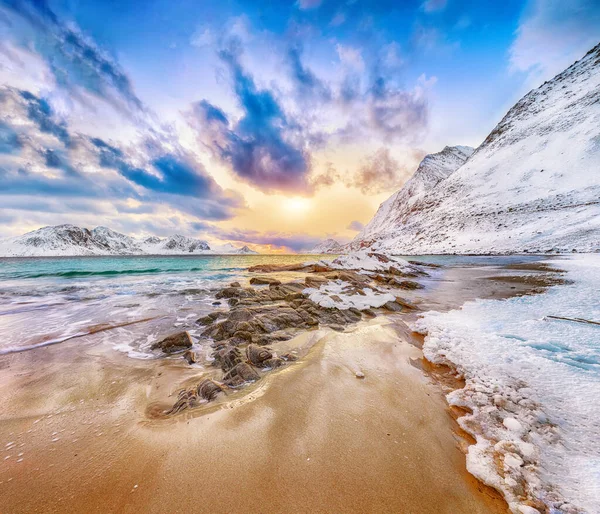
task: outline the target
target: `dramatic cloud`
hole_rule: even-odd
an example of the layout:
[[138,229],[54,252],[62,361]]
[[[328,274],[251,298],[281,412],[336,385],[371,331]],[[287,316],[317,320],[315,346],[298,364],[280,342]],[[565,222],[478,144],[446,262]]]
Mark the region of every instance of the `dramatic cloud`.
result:
[[233,89],[243,113],[242,117],[236,121],[230,121],[227,115],[219,108],[206,101],[195,102],[187,116],[190,125],[198,131],[200,139],[219,159],[228,164],[239,178],[260,188],[264,191],[281,191],[302,192],[308,190],[307,176],[310,170],[310,157],[297,136],[298,127],[289,121],[272,92],[265,89],[258,89],[251,75],[245,72],[239,61],[239,48],[233,45],[220,51],[220,58],[229,68],[233,82]]
[[0,91],[0,146],[3,150],[0,156],[0,195],[78,197],[99,200],[105,199],[122,200],[129,198],[142,202],[148,201],[167,204],[173,208],[206,219],[220,220],[230,218],[244,203],[239,196],[223,190],[188,152],[171,142],[167,145],[157,134],[150,135],[133,149],[119,148],[100,139],[70,132],[66,122],[58,118],[45,100],[29,92],[3,87]]
[[145,107],[134,91],[130,80],[121,67],[93,42],[72,25],[63,24],[44,0],[10,0],[4,4],[16,21],[28,25],[30,39],[23,43],[27,48],[31,43],[35,51],[45,59],[58,85],[68,90],[76,86],[80,86],[109,102],[119,109],[126,109],[144,115]]
[[537,81],[547,80],[581,57],[600,41],[600,3],[596,0],[531,0],[524,13],[517,31],[517,36],[510,50],[510,62],[513,69],[519,71],[532,71]]

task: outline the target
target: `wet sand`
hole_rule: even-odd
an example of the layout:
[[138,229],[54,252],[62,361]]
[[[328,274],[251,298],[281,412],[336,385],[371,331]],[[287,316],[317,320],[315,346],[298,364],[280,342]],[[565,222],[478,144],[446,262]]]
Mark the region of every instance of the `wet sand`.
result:
[[[187,366],[182,359],[139,361],[109,349],[97,335],[0,358],[0,512],[343,512],[486,513],[507,512],[505,501],[466,472],[464,450],[465,444],[446,405],[440,385],[415,365],[423,358],[417,346],[406,341],[411,337],[400,318],[380,317],[342,333],[323,330],[308,332],[291,342],[305,354],[298,362],[272,373],[256,384],[215,404],[166,419],[155,419],[148,415],[152,406],[166,401],[187,380],[199,381],[204,372]],[[448,270],[443,280],[413,297],[424,307],[452,307],[475,295],[515,294],[512,282],[494,282],[485,278],[499,271]],[[365,374],[364,380],[355,377],[357,370]]]

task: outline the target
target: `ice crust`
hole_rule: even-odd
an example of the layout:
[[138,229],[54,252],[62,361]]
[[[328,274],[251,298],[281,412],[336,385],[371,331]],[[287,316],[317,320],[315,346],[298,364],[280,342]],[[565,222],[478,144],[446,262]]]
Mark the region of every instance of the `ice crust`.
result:
[[503,493],[514,513],[550,512],[556,513],[600,513],[600,410],[597,404],[600,399],[600,326],[546,318],[551,315],[600,321],[600,255],[581,255],[552,263],[566,271],[571,284],[551,287],[545,294],[502,300],[479,300],[466,303],[461,309],[445,313],[427,312],[413,327],[426,335],[423,351],[426,358],[435,363],[452,365],[466,381],[466,387],[447,394],[448,403],[473,411],[459,419],[460,426],[475,437],[477,443],[469,447],[466,467],[475,476]]

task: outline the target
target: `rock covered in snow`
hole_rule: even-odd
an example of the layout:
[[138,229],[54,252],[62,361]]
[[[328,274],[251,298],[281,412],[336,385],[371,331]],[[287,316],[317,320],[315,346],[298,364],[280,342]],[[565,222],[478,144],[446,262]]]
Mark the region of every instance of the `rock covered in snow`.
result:
[[[578,61],[553,79],[527,94],[511,109],[486,139],[463,164],[456,158],[425,187],[415,187],[413,180],[381,206],[375,217],[351,244],[350,248],[370,247],[375,250],[403,254],[476,253],[499,253],[565,251],[591,252],[600,250],[600,59],[600,44]],[[419,168],[429,168],[428,161],[452,149],[448,149],[425,159]],[[419,183],[422,173],[415,173],[415,182]]]

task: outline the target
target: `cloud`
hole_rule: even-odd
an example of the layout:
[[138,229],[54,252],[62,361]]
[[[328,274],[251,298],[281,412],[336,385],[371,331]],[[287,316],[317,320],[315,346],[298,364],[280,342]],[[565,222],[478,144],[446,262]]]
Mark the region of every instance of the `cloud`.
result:
[[302,47],[297,45],[288,50],[287,61],[290,68],[292,79],[296,89],[297,98],[311,100],[315,99],[319,101],[326,102],[331,101],[332,94],[328,86],[324,83],[307,67],[302,63]]
[[426,13],[431,13],[440,11],[444,9],[447,4],[447,0],[425,0],[421,5],[421,9]]
[[382,147],[366,159],[364,163],[359,169],[352,179],[351,183],[354,187],[358,187],[364,194],[375,194],[398,189],[409,174],[409,170],[399,164],[391,155],[387,148]]
[[45,0],[11,0],[4,5],[12,15],[28,25],[31,39],[23,40],[20,44],[29,50],[29,44],[46,62],[53,75],[57,85],[73,92],[75,86],[83,87],[89,92],[105,100],[120,110],[128,110],[142,116],[146,115],[146,108],[134,91],[130,79],[120,66],[104,51],[72,24],[64,24],[52,10]]
[[510,49],[510,65],[512,70],[532,73],[538,82],[549,79],[581,57],[600,41],[600,3],[596,0],[531,0],[525,10],[516,32],[516,38]]
[[361,49],[350,46],[337,43],[336,47],[336,51],[339,59],[342,65],[347,68],[356,72],[362,72],[365,68],[365,64],[363,59]]
[[311,236],[307,234],[287,233],[272,231],[262,232],[255,230],[224,229],[208,223],[196,222],[190,225],[193,230],[201,232],[206,236],[211,236],[226,241],[230,241],[248,244],[268,245],[297,252],[310,249],[321,241],[320,237]]
[[207,219],[218,220],[231,218],[244,204],[241,196],[222,189],[191,154],[172,142],[166,143],[166,135],[150,134],[132,148],[120,148],[101,139],[71,132],[66,122],[58,118],[45,100],[29,92],[4,87],[0,89],[0,127],[7,136],[2,138],[3,152],[0,157],[0,195],[76,197],[100,200],[106,199],[121,200],[132,198],[142,202],[165,203],[174,209]]
[[198,48],[209,47],[213,45],[216,41],[216,37],[212,30],[208,27],[198,27],[196,31],[192,35],[190,39],[190,44]]
[[347,227],[347,229],[359,232],[360,231],[364,228],[364,224],[356,220],[353,220]]
[[310,156],[302,145],[301,138],[295,137],[300,127],[289,121],[273,93],[266,89],[258,89],[252,76],[245,71],[239,62],[240,50],[234,43],[227,48],[221,50],[219,56],[228,67],[233,81],[233,89],[243,114],[237,121],[230,121],[224,111],[204,100],[193,104],[186,117],[191,126],[197,131],[200,141],[205,145],[223,162],[228,164],[237,177],[267,192],[276,191],[307,192],[309,188],[307,176],[311,168]]
[[313,9],[320,6],[322,2],[322,0],[297,0],[297,4],[300,9],[305,10],[309,9]]

